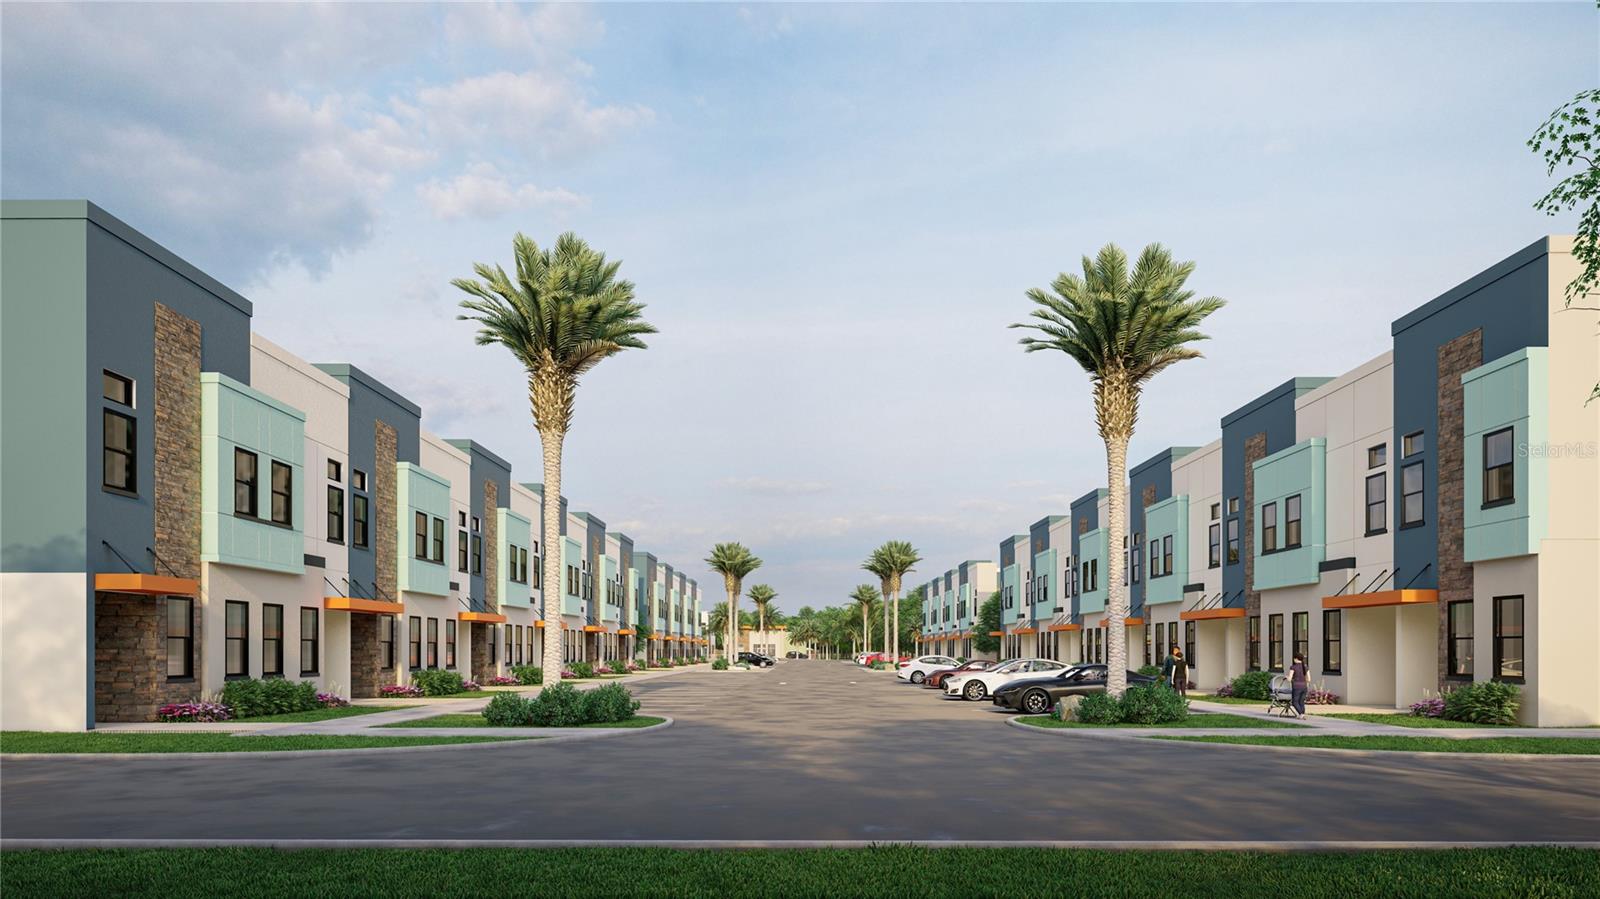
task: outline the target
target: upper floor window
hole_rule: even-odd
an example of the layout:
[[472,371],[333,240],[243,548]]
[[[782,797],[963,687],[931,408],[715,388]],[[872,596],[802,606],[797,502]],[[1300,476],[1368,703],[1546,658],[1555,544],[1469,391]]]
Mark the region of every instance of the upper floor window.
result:
[[1208,568],[1214,568],[1219,567],[1221,562],[1221,527],[1219,523],[1211,523],[1208,530]]
[[368,526],[369,521],[368,508],[368,497],[360,494],[352,494],[352,542],[355,547],[364,548],[369,545]]
[[445,520],[434,516],[432,520],[431,547],[431,561],[442,565],[444,557],[445,535]]
[[1301,513],[1302,499],[1301,494],[1288,497],[1284,501],[1284,549],[1299,548],[1302,544],[1302,517]]
[[351,487],[355,490],[365,491],[367,488],[367,480],[366,473],[356,469],[352,469],[351,476]]
[[1217,521],[1220,519],[1221,511],[1221,503],[1212,503],[1210,506],[1210,521]]
[[1424,431],[1417,431],[1404,436],[1402,440],[1402,458],[1407,458],[1421,452],[1425,449]]
[[460,572],[467,572],[469,564],[469,536],[467,531],[463,530],[458,530],[457,553],[457,567]]
[[419,511],[414,513],[415,526],[414,531],[414,558],[421,560],[428,560],[429,523],[427,514]]
[[327,479],[338,483],[342,478],[342,464],[337,460],[329,459],[327,462]]
[[1158,540],[1151,540],[1149,547],[1150,569],[1150,577],[1153,579],[1163,576],[1164,572],[1161,564],[1162,560],[1161,558]]
[[1236,517],[1227,521],[1227,564],[1237,564],[1240,557],[1240,521]]
[[234,483],[234,514],[251,517],[258,517],[258,488],[259,484],[258,465],[258,458],[255,454],[245,450],[235,448]]
[[1385,443],[1368,448],[1367,453],[1367,467],[1370,469],[1384,466],[1386,464],[1387,450],[1387,444]]
[[1163,575],[1170,575],[1173,570],[1174,558],[1173,539],[1173,535],[1167,535],[1162,538],[1162,567]]
[[1401,526],[1421,524],[1424,520],[1424,491],[1423,465],[1421,461],[1405,465],[1401,468],[1402,512]]
[[292,469],[289,465],[276,461],[271,461],[271,522],[288,527],[292,525],[292,498],[293,494]]
[[344,539],[344,492],[342,488],[330,483],[327,487],[327,509],[326,518],[327,540],[331,542],[342,543]]
[[[1136,532],[1133,536],[1132,559],[1132,581],[1137,584],[1140,580],[1142,563],[1143,548],[1142,533]],[[1152,554],[1151,560],[1154,564],[1154,557]]]
[[1228,499],[1228,514],[1238,514],[1240,507],[1239,497],[1232,497]]
[[[132,494],[137,492],[136,420],[131,416],[108,408],[103,410],[103,487],[110,490]],[[109,371],[103,371],[103,396],[106,401],[129,409],[133,409],[135,392],[133,382],[129,379]]]
[[1277,506],[1276,502],[1265,503],[1261,508],[1262,530],[1262,545],[1261,552],[1266,553],[1277,551]]
[[1482,504],[1485,508],[1493,506],[1513,503],[1515,498],[1513,458],[1514,452],[1513,429],[1508,427],[1483,436],[1483,465]]
[[132,380],[108,370],[103,370],[103,397],[107,400],[129,408],[134,407],[134,384]]
[[1366,478],[1365,488],[1366,532],[1368,536],[1385,532],[1387,528],[1387,472],[1380,472]]
[[471,539],[472,574],[477,575],[481,575],[483,570],[482,549],[482,539],[481,535],[474,533]]

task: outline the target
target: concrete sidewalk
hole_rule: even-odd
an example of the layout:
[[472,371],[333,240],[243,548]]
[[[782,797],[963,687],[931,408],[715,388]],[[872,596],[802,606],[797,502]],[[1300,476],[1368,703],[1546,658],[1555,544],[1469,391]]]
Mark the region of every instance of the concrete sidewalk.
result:
[[[1192,711],[1207,713],[1223,713],[1262,720],[1292,723],[1301,727],[1263,729],[1259,732],[1287,736],[1426,736],[1462,739],[1489,737],[1572,737],[1600,739],[1600,728],[1454,727],[1409,727],[1327,717],[1331,713],[1361,713],[1354,708],[1341,706],[1321,707],[1321,714],[1310,713],[1303,719],[1271,715],[1264,711],[1265,701],[1259,707],[1190,700]],[[1234,735],[1259,731],[1248,728],[1212,729],[1184,728],[1181,732],[1187,735]],[[1402,713],[1375,711],[1374,714],[1393,714],[1397,717],[1407,717]]]

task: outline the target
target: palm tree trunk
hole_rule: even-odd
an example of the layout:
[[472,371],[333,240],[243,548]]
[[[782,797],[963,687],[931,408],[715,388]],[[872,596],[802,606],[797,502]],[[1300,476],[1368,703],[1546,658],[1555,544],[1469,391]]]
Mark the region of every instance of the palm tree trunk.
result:
[[1127,508],[1126,459],[1128,437],[1117,433],[1106,438],[1108,473],[1108,556],[1106,570],[1108,585],[1108,600],[1105,614],[1107,622],[1107,694],[1121,697],[1127,688],[1127,651],[1125,631],[1129,608],[1128,589],[1114,563],[1127,531]]
[[724,650],[725,656],[731,665],[735,661],[737,654],[737,627],[738,623],[737,600],[741,587],[739,581],[730,575],[725,575],[725,588],[728,594],[727,639]]
[[893,587],[893,614],[892,643],[893,649],[892,654],[894,659],[898,661],[900,654],[899,641],[900,633],[898,600],[900,589],[899,579],[896,577]]
[[542,663],[545,684],[558,683],[563,665],[562,590],[561,551],[563,547],[561,532],[561,492],[563,433],[556,429],[540,430],[543,461],[543,554],[541,562],[542,576],[541,592],[544,624]]

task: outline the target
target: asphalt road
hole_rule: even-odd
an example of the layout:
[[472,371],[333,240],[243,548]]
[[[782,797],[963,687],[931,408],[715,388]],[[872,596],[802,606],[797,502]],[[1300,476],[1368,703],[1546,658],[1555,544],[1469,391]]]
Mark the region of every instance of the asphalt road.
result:
[[1198,745],[1029,734],[1005,725],[1001,714],[839,662],[799,661],[758,673],[691,672],[635,685],[645,713],[671,715],[677,724],[655,733],[578,743],[461,746],[458,751],[345,756],[334,752],[269,758],[133,759],[69,758],[7,761],[0,775],[0,835],[9,838],[237,839],[1042,840],[1287,840],[1473,841],[1600,840],[1600,762],[1589,760],[1481,760],[1445,756],[1341,757]]

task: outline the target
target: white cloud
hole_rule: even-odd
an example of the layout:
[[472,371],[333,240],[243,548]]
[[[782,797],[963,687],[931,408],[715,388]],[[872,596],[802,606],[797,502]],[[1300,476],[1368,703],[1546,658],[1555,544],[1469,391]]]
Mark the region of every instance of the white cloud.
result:
[[519,210],[537,206],[575,207],[587,205],[587,198],[562,188],[544,189],[529,183],[515,185],[490,163],[477,163],[448,181],[431,179],[417,187],[417,193],[440,219],[488,218]]
[[764,495],[805,495],[823,493],[830,489],[828,484],[818,481],[802,481],[757,477],[727,478],[721,481],[722,486],[749,493]]
[[594,105],[587,100],[578,84],[561,74],[530,70],[521,72],[501,71],[420,89],[413,98],[397,101],[396,110],[402,118],[422,130],[437,144],[475,146],[486,142],[505,143],[509,151],[545,159],[569,159],[591,150],[624,132],[653,121],[654,111],[640,105]]

